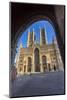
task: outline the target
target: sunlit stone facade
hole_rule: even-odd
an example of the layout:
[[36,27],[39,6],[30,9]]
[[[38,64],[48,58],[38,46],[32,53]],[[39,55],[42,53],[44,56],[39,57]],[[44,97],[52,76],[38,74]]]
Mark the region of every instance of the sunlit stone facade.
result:
[[43,27],[41,30],[40,28],[40,43],[36,41],[35,33],[34,28],[32,32],[28,31],[28,35],[27,46],[26,48],[23,48],[22,43],[20,45],[16,61],[16,64],[17,74],[23,74],[38,73],[43,73],[51,71],[59,71],[63,70],[63,65],[60,54],[56,39],[54,39],[52,44],[48,44],[47,41],[46,36],[46,32]]

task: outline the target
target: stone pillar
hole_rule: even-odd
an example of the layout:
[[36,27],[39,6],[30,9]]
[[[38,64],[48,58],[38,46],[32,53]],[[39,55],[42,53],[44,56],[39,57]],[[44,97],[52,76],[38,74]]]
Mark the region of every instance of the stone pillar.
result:
[[14,63],[16,52],[16,46],[12,45],[11,50],[10,56],[11,58],[10,57],[11,61],[10,60],[11,69],[14,65]]
[[32,72],[34,73],[35,72],[35,68],[34,59],[34,54],[33,52],[32,63]]
[[26,67],[26,73],[28,73],[28,59],[26,57],[26,65],[25,63]]

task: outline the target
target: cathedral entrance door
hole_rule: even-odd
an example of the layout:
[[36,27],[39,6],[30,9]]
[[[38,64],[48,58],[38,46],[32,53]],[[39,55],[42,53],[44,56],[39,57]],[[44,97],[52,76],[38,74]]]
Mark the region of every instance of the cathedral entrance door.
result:
[[31,72],[32,62],[32,61],[31,57],[28,57],[28,72]]
[[35,72],[40,72],[40,62],[39,53],[39,49],[37,47],[34,52],[34,62],[35,68]]
[[47,69],[47,62],[45,54],[43,57],[42,55],[42,63],[43,71],[45,72]]
[[26,65],[24,65],[24,72],[26,72]]

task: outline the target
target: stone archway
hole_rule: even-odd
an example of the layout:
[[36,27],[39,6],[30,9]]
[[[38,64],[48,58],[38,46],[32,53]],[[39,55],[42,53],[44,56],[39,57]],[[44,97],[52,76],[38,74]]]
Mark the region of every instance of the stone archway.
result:
[[39,49],[37,47],[34,51],[34,62],[35,68],[35,72],[40,72],[40,60],[39,53]]
[[[63,40],[64,30],[63,32],[60,30],[63,30],[63,27],[60,27],[64,25],[65,24],[61,23],[61,19],[63,19],[64,22],[64,11],[65,7],[64,6],[56,5],[47,5],[33,4],[29,5],[31,4],[24,4],[24,5],[19,3],[15,4],[17,3],[11,3],[11,7],[10,5],[11,9],[10,8],[11,15],[12,15],[10,19],[13,21],[10,23],[11,27],[11,30],[10,28],[12,34],[11,35],[11,43],[10,41],[11,45],[11,65],[14,60],[15,54],[15,52],[17,41],[20,37],[23,32],[33,23],[39,20],[45,19],[51,22],[51,24],[52,22],[54,27],[56,31],[56,33],[57,40],[59,47],[60,51],[63,63],[64,63],[64,46],[63,42],[62,38]],[[63,34],[62,36],[61,38],[61,34]],[[33,9],[33,13],[32,11]],[[61,10],[61,14],[60,12]]]

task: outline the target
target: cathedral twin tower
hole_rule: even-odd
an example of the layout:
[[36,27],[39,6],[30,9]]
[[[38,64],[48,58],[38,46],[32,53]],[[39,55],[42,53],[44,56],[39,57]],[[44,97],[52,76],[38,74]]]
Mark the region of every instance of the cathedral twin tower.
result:
[[[36,43],[37,43],[36,37],[34,29],[33,30],[31,33],[29,29],[28,34],[28,38],[27,43],[27,47],[29,47]],[[46,39],[46,30],[43,28],[41,28],[40,31],[40,45],[46,44],[47,40]]]

